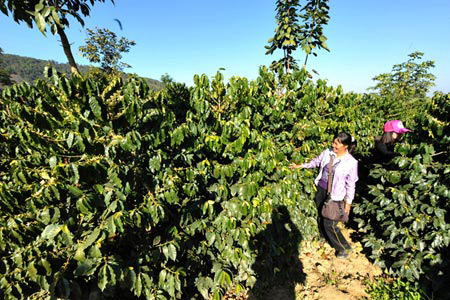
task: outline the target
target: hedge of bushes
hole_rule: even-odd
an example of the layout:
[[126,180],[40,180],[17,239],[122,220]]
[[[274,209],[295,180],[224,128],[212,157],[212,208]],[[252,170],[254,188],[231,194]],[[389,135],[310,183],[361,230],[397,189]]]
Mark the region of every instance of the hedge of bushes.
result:
[[[46,80],[38,80],[32,85],[25,83],[4,89],[0,105],[0,208],[2,212],[0,219],[0,286],[9,298],[60,296],[78,299],[140,298],[153,299],[212,297],[218,299],[231,289],[236,293],[259,286],[258,282],[270,281],[276,276],[295,276],[299,274],[278,271],[293,263],[301,240],[313,238],[316,234],[313,174],[311,170],[292,171],[287,167],[291,161],[300,162],[312,158],[329,145],[335,131],[349,131],[359,140],[359,158],[368,157],[373,141],[385,120],[386,103],[376,96],[342,92],[342,87],[332,88],[323,81],[311,82],[306,71],[278,77],[263,67],[256,81],[234,76],[226,85],[220,72],[210,79],[205,75],[194,77],[195,87],[174,83],[161,92],[151,92],[146,83],[138,78],[103,80],[79,77],[67,78],[51,69],[46,69]],[[434,159],[432,145],[416,146],[405,145],[401,152],[404,156],[396,160],[400,171],[385,171],[374,168],[372,176],[381,183],[371,187],[371,194],[384,204],[374,208],[367,203],[374,200],[368,196],[355,211],[361,218],[361,227],[368,233],[366,246],[372,247],[375,260],[390,266],[393,273],[404,275],[382,257],[388,253],[375,248],[385,236],[372,233],[366,220],[376,220],[380,208],[395,215],[387,201],[409,201],[416,189],[405,174]],[[438,226],[423,225],[427,234],[442,234],[442,240],[431,245],[436,253],[448,243],[443,232],[449,219],[440,199],[434,201],[429,197],[433,216],[440,217]],[[449,174],[444,167],[426,167],[425,187],[439,197],[444,192],[427,184],[442,185],[440,173]],[[404,223],[421,231],[422,225],[412,219]],[[428,132],[434,133],[436,122],[430,119]],[[413,239],[411,246],[422,250],[420,242]],[[420,275],[423,264],[415,264]],[[393,241],[400,245],[398,235]]]

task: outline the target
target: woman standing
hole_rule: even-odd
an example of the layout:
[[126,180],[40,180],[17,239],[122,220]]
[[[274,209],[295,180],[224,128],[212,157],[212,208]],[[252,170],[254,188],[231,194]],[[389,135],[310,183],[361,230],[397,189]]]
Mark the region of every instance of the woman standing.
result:
[[384,123],[384,134],[380,137],[376,137],[375,140],[374,163],[386,163],[390,161],[394,157],[398,155],[398,153],[394,152],[395,143],[398,142],[404,133],[411,132],[411,130],[404,127],[402,121],[398,120],[392,120]]
[[355,192],[355,188],[358,177],[358,162],[351,154],[356,147],[356,141],[345,131],[334,136],[331,149],[324,150],[320,155],[309,162],[301,165],[295,164],[291,164],[291,169],[302,168],[319,168],[319,173],[315,181],[317,188],[317,192],[315,196],[315,200],[319,215],[318,219],[319,231],[322,237],[325,237],[336,251],[336,257],[341,258],[347,258],[352,249],[337,225],[338,221],[329,220],[321,216],[322,207],[328,196],[327,187],[328,183],[329,163],[332,158],[332,181],[331,192],[329,196],[332,201],[345,201],[345,213],[349,215]]

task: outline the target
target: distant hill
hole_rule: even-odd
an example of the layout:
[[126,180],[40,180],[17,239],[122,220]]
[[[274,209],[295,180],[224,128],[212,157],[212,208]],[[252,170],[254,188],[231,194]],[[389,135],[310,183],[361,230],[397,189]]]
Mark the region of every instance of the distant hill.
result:
[[[43,60],[29,57],[25,57],[17,55],[4,53],[1,57],[2,63],[2,67],[11,71],[12,72],[11,77],[15,83],[19,83],[23,81],[32,82],[39,78],[43,78],[43,71],[46,65],[51,64],[58,72],[69,74],[71,73],[69,64],[65,63],[61,63],[51,60]],[[163,83],[157,80],[143,77],[142,78],[146,79],[151,90],[161,90],[163,87]],[[85,73],[89,71],[89,66],[81,65],[77,65],[81,73]]]

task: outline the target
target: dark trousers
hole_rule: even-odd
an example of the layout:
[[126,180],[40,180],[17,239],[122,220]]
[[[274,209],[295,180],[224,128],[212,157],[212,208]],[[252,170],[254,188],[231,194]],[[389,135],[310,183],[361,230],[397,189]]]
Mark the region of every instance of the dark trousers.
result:
[[318,219],[317,219],[319,231],[321,236],[327,239],[330,245],[339,252],[342,252],[346,249],[350,249],[351,247],[343,235],[341,231],[337,226],[338,222],[326,219],[321,216],[322,207],[327,197],[327,191],[321,187],[317,185],[317,192],[315,196],[315,200],[316,206],[318,210]]

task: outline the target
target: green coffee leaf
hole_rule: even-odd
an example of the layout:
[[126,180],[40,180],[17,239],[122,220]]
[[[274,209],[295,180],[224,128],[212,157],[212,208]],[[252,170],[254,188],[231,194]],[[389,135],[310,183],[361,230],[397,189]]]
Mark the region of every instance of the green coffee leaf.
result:
[[44,18],[40,13],[36,11],[35,14],[35,19],[34,19],[37,26],[40,31],[45,35],[45,31],[46,23]]
[[96,118],[101,120],[102,112],[101,113],[101,108],[95,97],[90,97],[89,102],[89,103],[91,110]]
[[93,243],[97,241],[98,237],[99,237],[101,232],[100,228],[97,227],[92,231],[86,239],[83,245],[84,250],[85,249],[92,245]]
[[167,248],[168,248],[168,254],[169,258],[173,260],[174,261],[176,261],[177,253],[176,247],[172,244],[169,244]]
[[75,271],[75,276],[89,276],[94,274],[101,261],[102,260],[96,259],[86,259],[81,262],[80,261],[77,268]]
[[49,224],[51,225],[47,225],[41,235],[42,238],[51,240],[55,238],[61,231],[62,230],[62,226],[58,224]]
[[49,164],[51,168],[54,168],[57,164],[57,158],[54,156],[52,156],[49,160]]
[[27,273],[27,274],[32,280],[36,280],[37,270],[34,265],[34,262],[32,262],[28,264]]
[[71,148],[73,144],[74,137],[74,133],[73,132],[69,132],[69,134],[67,138],[66,142],[69,148]]

